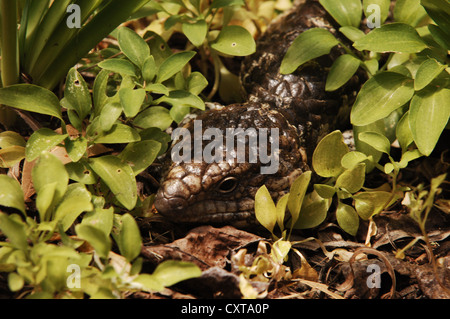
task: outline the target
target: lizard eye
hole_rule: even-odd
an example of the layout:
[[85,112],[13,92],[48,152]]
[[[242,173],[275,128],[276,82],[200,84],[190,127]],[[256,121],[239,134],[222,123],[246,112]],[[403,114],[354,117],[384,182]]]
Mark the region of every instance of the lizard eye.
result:
[[228,193],[229,193],[235,190],[238,184],[238,181],[236,177],[227,177],[221,181],[218,187],[220,192],[225,194]]

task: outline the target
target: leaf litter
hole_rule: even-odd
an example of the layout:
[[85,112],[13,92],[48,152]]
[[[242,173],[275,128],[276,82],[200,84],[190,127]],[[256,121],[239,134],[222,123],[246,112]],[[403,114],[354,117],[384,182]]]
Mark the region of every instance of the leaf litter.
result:
[[[270,240],[270,233],[262,228],[241,230],[230,226],[221,227],[201,226],[193,229],[188,225],[174,225],[162,220],[158,223],[150,222],[146,219],[139,221],[149,227],[146,231],[153,234],[144,244],[141,254],[144,258],[145,267],[151,269],[164,260],[173,259],[193,262],[203,270],[202,277],[189,280],[166,289],[163,294],[134,294],[135,298],[251,298],[284,299],[302,298],[313,299],[346,299],[387,298],[412,299],[450,299],[450,216],[446,204],[449,191],[447,178],[441,186],[443,191],[435,198],[435,203],[427,218],[426,230],[431,247],[428,247],[419,227],[410,216],[405,206],[398,204],[366,221],[362,221],[356,236],[350,236],[339,227],[333,214],[329,214],[326,221],[314,229],[294,231],[289,242]],[[423,161],[416,166],[407,169],[416,172],[415,179],[411,184],[416,184],[442,171],[442,167],[434,166],[434,171],[422,169],[430,163]],[[368,283],[374,273],[371,269],[378,269],[381,283],[375,286]],[[405,170],[405,179],[410,180],[409,172]],[[150,221],[161,217],[156,214]],[[434,257],[437,267],[432,266]],[[404,251],[404,256],[399,255],[399,251]]]

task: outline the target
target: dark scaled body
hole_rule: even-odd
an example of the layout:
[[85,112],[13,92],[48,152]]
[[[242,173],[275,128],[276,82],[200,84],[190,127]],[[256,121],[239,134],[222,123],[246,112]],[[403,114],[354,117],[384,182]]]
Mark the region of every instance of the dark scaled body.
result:
[[[281,62],[292,42],[303,31],[316,27],[325,28],[336,35],[336,30],[331,23],[332,19],[317,1],[300,1],[292,10],[273,21],[266,32],[258,39],[256,53],[246,58],[242,64],[241,79],[248,96],[248,103],[230,105],[217,110],[209,110],[195,119],[201,120],[203,132],[209,128],[220,128],[225,133],[226,129],[239,128],[246,130],[250,128],[278,128],[279,135],[278,156],[278,170],[271,174],[261,174],[261,169],[264,165],[260,161],[239,163],[236,159],[224,159],[215,163],[193,162],[172,163],[164,177],[155,200],[156,210],[174,222],[229,224],[242,227],[254,223],[254,196],[261,186],[266,185],[275,202],[289,190],[291,184],[300,174],[309,169],[312,153],[319,140],[334,128],[339,115],[355,94],[360,80],[354,79],[341,90],[333,92],[325,92],[325,85],[329,68],[337,57],[345,52],[337,46],[328,56],[306,63],[292,74],[284,75],[279,73]],[[194,138],[194,123],[191,121],[185,125]],[[223,154],[237,151],[233,149],[227,149],[225,136],[224,141]],[[247,137],[245,150],[248,160],[250,148]],[[210,141],[202,140],[202,148],[206,147]]]

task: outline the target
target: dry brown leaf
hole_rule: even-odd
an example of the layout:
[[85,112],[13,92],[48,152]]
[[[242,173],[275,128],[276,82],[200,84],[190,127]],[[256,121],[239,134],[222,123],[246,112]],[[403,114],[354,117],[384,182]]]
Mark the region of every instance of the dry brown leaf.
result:
[[230,226],[226,226],[222,228],[215,228],[211,226],[201,226],[190,231],[187,236],[166,245],[148,246],[143,248],[143,253],[151,262],[158,263],[164,260],[172,259],[195,262],[202,270],[216,266],[222,268],[226,265],[228,258],[232,251],[253,242],[259,241],[261,237],[244,231],[238,230]]

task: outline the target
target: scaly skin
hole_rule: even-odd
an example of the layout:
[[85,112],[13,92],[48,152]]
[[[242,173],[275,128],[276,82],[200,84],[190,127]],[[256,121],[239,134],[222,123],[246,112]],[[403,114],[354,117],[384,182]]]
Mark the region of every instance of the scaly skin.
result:
[[[224,131],[230,128],[268,128],[279,128],[279,168],[275,174],[261,174],[261,163],[248,163],[248,138],[246,142],[246,162],[242,163],[232,160],[209,164],[204,162],[172,163],[164,178],[155,200],[155,206],[158,212],[175,222],[226,224],[242,227],[255,223],[254,210],[254,198],[257,190],[265,184],[275,201],[289,191],[290,186],[296,177],[309,169],[312,153],[319,140],[335,127],[339,111],[345,108],[349,101],[355,94],[360,82],[356,77],[340,90],[331,93],[324,90],[329,68],[335,59],[344,52],[342,48],[337,47],[327,56],[307,63],[292,74],[280,75],[279,69],[283,57],[294,39],[302,32],[314,27],[325,28],[336,34],[331,22],[332,20],[318,2],[310,0],[296,6],[292,10],[276,19],[258,41],[256,53],[244,60],[242,67],[242,83],[249,95],[247,103],[230,105],[218,110],[209,110],[195,119],[201,120],[203,133],[207,128],[218,128]],[[193,137],[194,123],[191,121],[185,125]],[[237,151],[227,149],[224,142],[224,154]],[[203,141],[203,149],[211,141]]]

